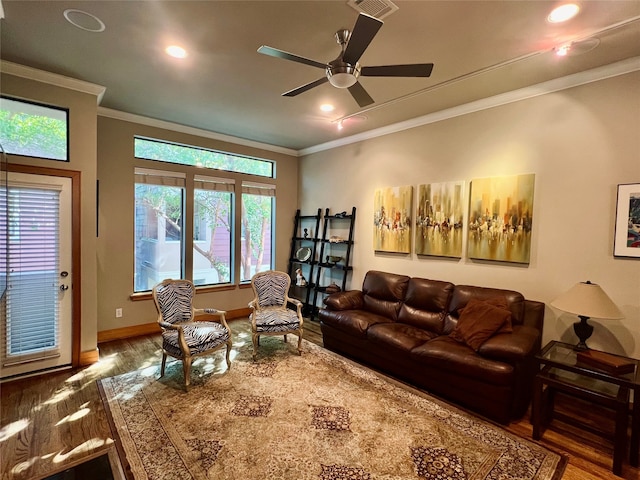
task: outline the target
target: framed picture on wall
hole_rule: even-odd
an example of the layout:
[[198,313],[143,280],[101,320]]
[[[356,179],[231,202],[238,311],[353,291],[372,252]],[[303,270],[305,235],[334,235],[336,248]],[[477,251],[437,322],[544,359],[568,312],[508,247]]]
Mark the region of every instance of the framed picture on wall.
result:
[[401,253],[411,253],[412,221],[411,217],[413,186],[403,186],[401,187],[386,187],[375,190],[374,197],[374,251]]
[[415,254],[424,255],[461,258],[462,254],[462,245],[464,205],[464,181],[447,182],[418,185],[415,236]]
[[467,237],[467,252],[469,258],[474,259],[529,264],[530,260],[535,174],[523,174],[521,175],[505,176],[475,179],[471,182],[469,206],[469,223]]
[[633,184],[624,184],[618,185],[617,192],[616,216],[614,245],[614,256],[619,257],[625,257],[640,258],[640,183]]

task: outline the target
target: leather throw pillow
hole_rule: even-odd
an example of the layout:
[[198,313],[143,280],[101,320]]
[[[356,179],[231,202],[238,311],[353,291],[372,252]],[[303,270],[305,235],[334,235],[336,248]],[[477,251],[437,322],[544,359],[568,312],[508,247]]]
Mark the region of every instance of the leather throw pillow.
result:
[[507,333],[512,331],[511,320],[511,312],[507,309],[496,306],[489,301],[483,301],[475,299],[471,299],[463,310],[462,310],[455,329],[451,332],[450,337],[459,342],[466,344],[474,350],[477,351],[483,343],[496,333]]

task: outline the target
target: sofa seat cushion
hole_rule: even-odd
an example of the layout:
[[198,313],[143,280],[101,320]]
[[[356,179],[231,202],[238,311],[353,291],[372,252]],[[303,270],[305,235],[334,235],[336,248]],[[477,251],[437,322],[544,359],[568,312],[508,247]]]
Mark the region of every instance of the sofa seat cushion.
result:
[[371,326],[367,331],[367,338],[373,343],[403,351],[408,353],[416,347],[436,337],[435,333],[420,329],[413,326],[401,323],[384,323]]
[[507,362],[521,362],[532,356],[538,348],[538,344],[540,331],[534,327],[523,325],[515,325],[511,334],[504,335],[498,334],[490,338],[479,347],[478,353],[484,357]]
[[322,323],[329,325],[337,330],[359,337],[366,338],[367,332],[370,326],[378,324],[389,323],[394,323],[387,318],[362,310],[333,311],[325,309],[320,311],[319,316]]
[[411,356],[413,360],[426,366],[452,372],[458,376],[476,378],[481,378],[489,384],[510,386],[513,380],[514,370],[513,365],[481,356],[464,343],[460,343],[446,336],[440,336],[411,350]]

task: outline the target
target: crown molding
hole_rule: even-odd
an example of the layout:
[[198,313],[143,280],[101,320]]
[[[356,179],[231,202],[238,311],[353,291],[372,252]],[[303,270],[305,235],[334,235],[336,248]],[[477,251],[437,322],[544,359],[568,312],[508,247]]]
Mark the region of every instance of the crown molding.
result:
[[245,139],[215,132],[166,121],[120,111],[103,107],[98,107],[98,116],[106,117],[173,131],[212,139],[234,144],[250,147],[297,157],[300,155],[297,150],[287,148]]
[[583,85],[634,72],[640,70],[640,57],[634,57],[604,66],[544,82],[538,84],[497,95],[411,119],[321,144],[302,149],[298,151],[299,156],[304,156],[391,134],[425,125],[484,110]]
[[65,76],[45,71],[22,65],[2,60],[0,60],[0,72],[11,75],[65,88],[97,96],[97,104],[100,104],[106,90],[106,87]]

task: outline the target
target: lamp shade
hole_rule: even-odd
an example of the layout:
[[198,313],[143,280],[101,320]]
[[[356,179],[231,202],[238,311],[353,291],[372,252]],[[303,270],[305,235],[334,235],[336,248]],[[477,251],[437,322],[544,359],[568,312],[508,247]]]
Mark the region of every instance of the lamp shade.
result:
[[585,317],[605,319],[619,319],[624,317],[618,308],[599,285],[588,281],[578,283],[570,289],[552,301],[550,305],[566,312]]

